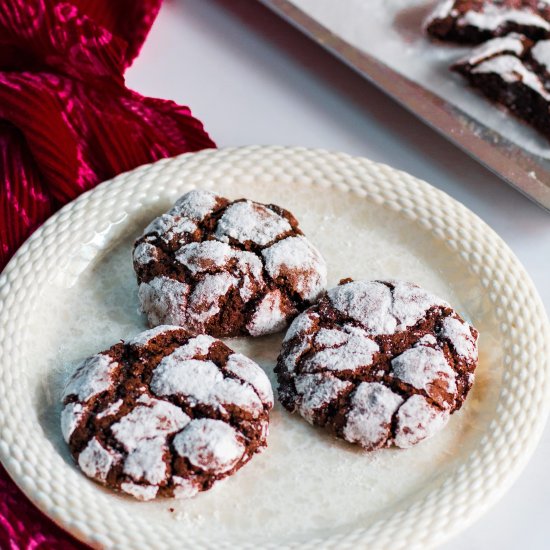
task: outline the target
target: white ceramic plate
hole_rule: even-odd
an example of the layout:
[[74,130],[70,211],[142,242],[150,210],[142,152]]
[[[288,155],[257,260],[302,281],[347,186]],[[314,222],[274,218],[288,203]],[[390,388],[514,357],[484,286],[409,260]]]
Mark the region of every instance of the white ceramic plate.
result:
[[[93,546],[127,548],[321,548],[399,548],[434,545],[467,526],[506,490],[522,469],[539,439],[548,409],[550,331],[544,310],[529,278],[506,244],[471,212],[441,192],[408,175],[366,160],[322,151],[268,147],[253,147],[185,155],[139,168],[102,185],[62,209],[27,241],[0,276],[0,458],[12,477],[36,505],[70,532]],[[401,278],[416,281],[454,304],[480,331],[480,362],[474,387],[467,402],[441,434],[409,450],[382,450],[368,455],[326,435],[278,407],[273,411],[268,450],[219,487],[188,501],[139,502],[109,492],[81,475],[73,464],[59,431],[59,398],[62,384],[78,360],[142,330],[146,324],[137,311],[136,285],[131,265],[131,243],[151,218],[166,209],[180,194],[193,187],[210,188],[233,199],[244,196],[292,209],[306,233],[327,257],[330,285],[342,278]],[[232,340],[231,345],[255,358],[271,376],[282,335],[253,340]]]

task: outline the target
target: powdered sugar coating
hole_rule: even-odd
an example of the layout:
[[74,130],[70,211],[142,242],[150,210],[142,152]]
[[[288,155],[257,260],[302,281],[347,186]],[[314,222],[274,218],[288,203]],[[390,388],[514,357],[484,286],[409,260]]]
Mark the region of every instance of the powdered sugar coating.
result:
[[213,344],[218,341],[214,338],[205,334],[200,334],[187,340],[185,344],[177,348],[169,356],[173,358],[177,357],[180,360],[184,360],[191,359],[198,355],[203,356],[207,354]]
[[441,430],[448,423],[450,411],[446,409],[440,409],[430,405],[427,399],[420,395],[413,395],[400,407],[397,413],[397,423],[396,432],[394,440],[395,445],[402,448],[407,448],[412,446],[423,440],[431,437]]
[[225,243],[217,241],[206,241],[202,242],[193,242],[187,245],[182,246],[175,255],[176,260],[186,266],[191,272],[196,273],[213,271],[217,268],[224,267],[233,255],[233,249]]
[[241,285],[239,291],[240,296],[244,303],[249,302],[255,295],[255,287],[260,287],[263,292],[265,285],[265,279],[263,275],[263,266],[259,257],[255,253],[244,251],[234,251],[234,257],[236,260],[236,265],[241,281]]
[[84,416],[84,409],[81,403],[68,403],[63,409],[61,415],[61,429],[64,440],[68,443],[72,434]]
[[251,336],[259,336],[273,332],[281,331],[286,325],[288,320],[288,316],[285,312],[282,306],[282,293],[277,289],[265,295],[257,305],[250,321],[246,327]]
[[[351,329],[356,328],[352,325],[343,326],[344,330],[329,328],[321,328],[315,336],[315,343],[322,347],[328,347],[345,345],[349,339],[349,334],[344,329]],[[368,334],[362,331],[364,336],[368,339]]]
[[[273,396],[268,378],[259,366],[245,356],[235,353],[222,342],[204,334],[193,337],[179,327],[168,326],[143,332],[126,344],[120,343],[84,362],[87,380],[80,367],[72,378],[82,381],[65,396],[61,420],[62,433],[82,471],[102,483],[145,501],[160,496],[188,497],[208,488],[243,465],[265,446],[268,429],[268,414],[273,405]],[[109,375],[109,384],[105,385],[105,368],[97,368],[98,357],[101,365],[105,360],[116,364],[116,376]],[[95,372],[102,385],[100,394],[94,393],[98,386],[92,376]],[[192,430],[184,432],[190,423],[196,423]],[[176,439],[185,457],[176,450]],[[92,386],[94,392],[78,390]],[[188,459],[194,466],[190,470]]]
[[158,486],[146,486],[129,482],[121,483],[121,488],[123,491],[139,500],[145,501],[154,499],[158,492]]
[[295,371],[300,360],[307,352],[311,348],[313,340],[313,335],[310,333],[305,333],[302,337],[298,339],[292,344],[285,346],[285,354],[281,356],[281,358],[285,370],[290,373]]
[[227,423],[212,419],[200,419],[191,421],[187,427],[174,438],[174,448],[179,455],[189,460],[193,465],[213,473],[224,473],[233,468],[245,453],[245,448],[239,439],[238,433]]
[[171,354],[163,359],[155,370],[151,382],[151,390],[158,396],[164,396],[175,395],[179,393],[187,395],[196,403],[203,402],[208,402],[211,394],[211,389],[218,382],[224,379],[218,368],[213,362],[192,359],[184,361]]
[[427,334],[418,340],[417,345],[428,345],[437,346],[438,342],[436,338],[433,334]]
[[203,279],[198,282],[189,298],[187,315],[190,326],[200,325],[210,319],[220,311],[220,298],[226,295],[229,289],[237,285],[239,279],[226,272],[220,272],[218,273],[205,275]]
[[236,202],[228,207],[218,222],[215,234],[216,238],[223,241],[229,237],[241,243],[245,243],[250,241],[257,245],[265,246],[287,232],[291,231],[291,226],[287,220],[264,206],[247,200],[247,201]]
[[328,296],[334,308],[354,320],[360,322],[365,321],[365,329],[372,334],[386,334],[395,332],[397,322],[391,313],[392,299],[390,288],[376,281],[359,281],[338,286],[328,291]]
[[186,317],[185,310],[187,303],[187,298],[190,288],[188,284],[163,276],[153,278],[148,282],[141,283],[138,290],[138,294],[140,301],[142,311],[147,313],[150,322],[153,326],[165,324],[172,325],[180,325],[185,324]]
[[541,40],[534,44],[534,45],[531,49],[531,54],[534,60],[545,68],[546,71],[550,72],[550,40]]
[[143,404],[138,405],[127,415],[111,426],[111,430],[116,439],[123,444],[128,454],[124,464],[123,472],[136,481],[144,481],[154,485],[160,483],[166,476],[166,464],[163,456],[167,450],[167,437],[183,428],[191,419],[179,408],[168,402],[148,399],[142,399]]
[[440,0],[429,14],[424,23],[424,27],[428,25],[437,19],[443,19],[451,15],[452,11],[454,7],[455,0]]
[[186,218],[170,213],[166,213],[152,221],[145,229],[145,233],[154,233],[160,236],[160,237],[164,242],[168,243],[173,239],[185,234],[191,234],[197,229],[197,225],[192,221]]
[[512,0],[484,0],[477,2],[470,2],[466,0],[441,0],[426,19],[424,26],[428,33],[440,39],[467,42],[479,43],[489,38],[508,35],[511,31],[519,31],[534,39],[538,39],[547,34],[550,30],[548,3],[544,0],[537,2],[516,2]]
[[229,372],[235,375],[252,386],[258,395],[265,404],[272,406],[274,401],[273,392],[270,381],[264,371],[253,361],[247,357],[239,353],[234,353],[228,357],[225,369]]
[[475,64],[483,60],[505,52],[509,52],[521,57],[525,49],[522,36],[516,33],[512,33],[504,37],[498,37],[487,41],[476,48],[458,63],[466,61],[470,63]]
[[318,250],[304,237],[291,214],[273,205],[265,205],[248,200],[231,201],[205,191],[196,190],[181,197],[170,211],[151,223],[134,247],[134,267],[138,277],[140,306],[152,326],[160,324],[176,324],[196,333],[208,333],[217,336],[235,336],[245,334],[259,336],[282,330],[295,314],[316,299],[326,284],[326,265]]
[[166,464],[164,460],[164,456],[168,451],[167,445],[162,437],[155,437],[151,439],[145,439],[139,443],[138,447],[129,453],[124,463],[123,472],[134,480],[146,482],[154,486],[164,480],[166,476]]
[[191,219],[196,222],[200,222],[209,214],[214,210],[220,197],[214,193],[206,190],[199,190],[195,189],[187,193],[178,199],[173,207],[173,211],[180,215]]
[[179,199],[169,211],[152,221],[144,230],[144,234],[156,233],[166,244],[174,239],[191,234],[198,229],[197,223],[203,220],[206,215],[210,214],[215,207],[218,199],[217,195],[207,191],[199,190],[194,190],[187,193]]
[[404,281],[389,281],[394,285],[393,292],[393,301],[392,314],[396,319],[397,322],[396,331],[402,331],[415,324],[424,317],[429,309],[436,307],[448,307],[448,303],[432,294],[417,285]]
[[377,281],[358,281],[340,285],[328,291],[328,295],[333,307],[341,313],[362,324],[363,328],[372,335],[391,334],[403,330],[419,321],[431,307],[448,305],[430,293],[411,283],[390,281],[394,288]]
[[507,23],[511,22],[519,25],[537,27],[545,31],[550,30],[550,24],[539,15],[528,9],[511,9],[506,7],[502,7],[487,3],[484,7],[482,11],[469,10],[463,16],[458,19],[458,24],[464,26],[469,25],[484,29],[493,31]]
[[241,383],[231,378],[225,378],[217,365],[210,361],[200,361],[194,359],[183,361],[176,356],[170,355],[163,359],[154,371],[151,386],[152,391],[159,396],[166,396],[182,394],[187,396],[193,404],[205,404],[217,409],[223,409],[229,405],[242,408],[255,416],[263,409],[263,403],[250,385],[246,383]]
[[474,74],[481,73],[493,73],[499,75],[504,81],[509,83],[520,82],[533,90],[546,100],[550,101],[550,93],[546,91],[543,84],[538,76],[524,65],[521,60],[514,56],[510,55],[500,55],[481,62],[473,67],[470,71]]
[[112,383],[114,372],[118,365],[112,358],[104,354],[97,354],[83,361],[77,368],[75,372],[70,379],[64,390],[63,397],[64,398],[74,395],[81,401],[86,401],[100,393],[109,389]]
[[139,447],[142,442],[162,438],[166,439],[167,436],[178,431],[186,425],[190,419],[181,409],[169,402],[144,397],[138,405],[127,415],[111,426],[111,430],[116,439],[130,452]]
[[310,330],[313,329],[315,321],[319,320],[319,315],[310,310],[307,310],[300,315],[295,318],[289,327],[285,335],[283,342],[289,342],[295,337],[300,334],[304,334],[309,333]]
[[134,261],[140,264],[144,265],[159,259],[158,248],[147,242],[143,242],[138,245],[134,251],[133,255]]
[[295,381],[296,390],[300,398],[298,407],[301,415],[309,422],[313,423],[320,408],[334,402],[344,392],[354,386],[349,382],[343,381],[330,375],[322,374],[305,374],[297,377]]
[[372,363],[373,355],[379,351],[379,345],[370,338],[367,332],[351,325],[343,325],[342,330],[332,329],[322,329],[316,334],[315,342],[322,347],[313,355],[305,359],[303,363],[303,372],[315,372],[319,370],[338,371],[354,370],[360,367],[367,367]]
[[105,409],[99,413],[97,414],[97,418],[100,419],[114,415],[118,412],[123,404],[123,400],[119,399],[110,405]]
[[[541,47],[524,36],[516,34],[515,38],[523,44],[523,50],[519,53],[503,47],[497,51],[502,42],[491,40],[492,50],[489,56],[483,57],[483,52],[478,49],[468,56],[452,66],[452,69],[464,76],[472,86],[482,92],[489,100],[507,107],[512,113],[532,126],[545,136],[550,137],[550,124],[548,115],[548,106],[550,102],[550,85],[548,69],[545,61],[544,50],[549,55],[550,49],[544,45],[545,41],[540,41]],[[550,4],[547,8],[547,17],[550,21]]]
[[107,449],[101,444],[97,438],[92,438],[84,449],[80,454],[78,460],[79,466],[84,473],[90,477],[102,482],[105,481],[110,470],[113,465],[120,461],[120,454],[113,450]]
[[411,385],[417,389],[423,390],[431,397],[435,397],[432,392],[432,386],[435,382],[442,386],[447,393],[453,393],[457,391],[456,382],[456,376],[454,371],[449,364],[442,350],[440,349],[418,344],[406,350],[391,361],[391,369],[392,375],[404,382]]
[[178,476],[173,476],[174,486],[174,497],[178,499],[184,499],[191,498],[198,494],[199,488],[195,480],[183,478]]
[[385,385],[378,383],[370,383],[362,382],[353,393],[350,403],[351,406],[343,432],[344,437],[348,442],[358,443],[367,450],[374,450],[385,445],[390,434],[390,424],[394,414],[403,401],[402,397],[391,390]]
[[303,236],[297,236],[284,239],[263,250],[262,255],[264,259],[266,269],[270,276],[275,279],[279,277],[290,277],[294,279],[293,286],[302,299],[311,301],[315,300],[326,285],[327,272],[325,263],[319,251],[314,247]]
[[477,335],[473,336],[468,325],[459,319],[451,317],[449,317],[443,320],[441,331],[441,336],[449,341],[458,354],[468,360],[477,360]]
[[[471,386],[477,357],[477,331],[460,318],[445,301],[414,284],[401,281],[345,281],[321,298],[319,302],[298,316],[288,330],[276,368],[279,384],[279,398],[284,407],[303,416],[310,423],[331,428],[337,436],[370,450],[396,444],[397,436],[401,445],[414,444],[431,435],[444,426],[442,420],[461,406]],[[458,349],[453,346],[452,339],[457,339]],[[467,349],[471,352],[467,356],[460,354]],[[412,418],[416,411],[419,418]]]
[[172,330],[178,330],[181,328],[174,325],[160,325],[156,327],[142,332],[135,337],[131,340],[129,342],[130,345],[139,346],[141,347],[146,345],[153,339],[160,335]]

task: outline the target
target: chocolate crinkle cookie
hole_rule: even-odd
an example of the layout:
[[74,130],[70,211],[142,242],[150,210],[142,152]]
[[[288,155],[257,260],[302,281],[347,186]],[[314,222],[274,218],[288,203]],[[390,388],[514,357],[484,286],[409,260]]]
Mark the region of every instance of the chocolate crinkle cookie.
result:
[[550,40],[541,40],[535,43],[524,36],[513,33],[508,36],[491,40],[476,48],[468,55],[453,65],[452,69],[463,75],[470,84],[490,99],[506,107],[517,116],[532,125],[550,140]]
[[274,404],[270,382],[261,368],[247,357],[234,352],[221,341],[206,335],[192,336],[180,327],[160,326],[141,334],[128,343],[120,343],[103,352],[90,357],[80,364],[68,382],[63,395],[64,406],[61,418],[62,433],[80,469],[89,477],[113,489],[122,491],[141,500],[149,500],[159,496],[186,498],[208,489],[219,480],[233,474],[267,445],[269,411]]
[[473,382],[477,359],[477,331],[467,323],[445,302],[414,284],[397,281],[354,281],[348,280],[327,292],[318,303],[301,314],[294,320],[286,335],[276,368],[279,384],[279,398],[284,407],[299,414],[312,424],[329,428],[339,437],[357,444],[370,451],[387,446],[409,447],[431,436],[444,427],[452,413],[461,407]]
[[548,37],[550,32],[550,3],[546,0],[441,0],[425,21],[425,31],[432,37],[439,40],[461,43],[479,43],[492,38],[506,35],[511,32],[519,32],[533,39],[538,39]]
[[221,337],[245,335],[258,336],[283,330],[294,316],[312,303],[324,289],[326,282],[326,264],[319,252],[304,236],[293,214],[275,205],[265,205],[245,199],[232,201],[204,190],[194,190],[181,197],[169,211],[153,221],[135,244],[133,258],[138,280],[141,309],[147,316],[151,326],[162,324],[179,325],[194,333],[206,333]]

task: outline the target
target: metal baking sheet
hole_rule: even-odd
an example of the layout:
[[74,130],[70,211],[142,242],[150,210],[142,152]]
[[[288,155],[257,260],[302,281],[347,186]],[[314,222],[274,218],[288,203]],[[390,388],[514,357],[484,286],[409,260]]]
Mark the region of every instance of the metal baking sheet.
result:
[[418,0],[348,0],[341,2],[330,0],[260,0],[335,55],[497,175],[544,208],[550,211],[550,143],[534,130],[493,105],[467,86],[459,76],[449,72],[448,66],[467,52],[468,48],[432,44],[424,37],[421,27],[422,21],[433,5],[434,1]]

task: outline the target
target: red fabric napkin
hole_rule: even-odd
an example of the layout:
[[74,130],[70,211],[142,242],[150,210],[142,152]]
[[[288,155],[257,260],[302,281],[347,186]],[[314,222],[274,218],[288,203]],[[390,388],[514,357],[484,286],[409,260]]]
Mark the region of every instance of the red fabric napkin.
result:
[[[138,53],[160,8],[161,0],[5,0],[0,3],[0,192],[0,271],[26,238],[49,216],[64,204],[100,182],[139,165],[165,157],[215,146],[199,121],[192,116],[190,110],[171,101],[143,97],[125,86],[123,73]],[[83,547],[32,506],[0,467],[0,549],[70,549]]]
[[147,98],[125,87],[123,73],[138,52],[160,6],[160,0],[6,0],[0,3],[0,121],[0,168],[3,179],[0,190],[0,270],[4,267],[11,255],[39,224],[62,205],[98,183],[139,165],[164,157],[215,146],[200,122],[191,116],[191,111],[170,101]]

